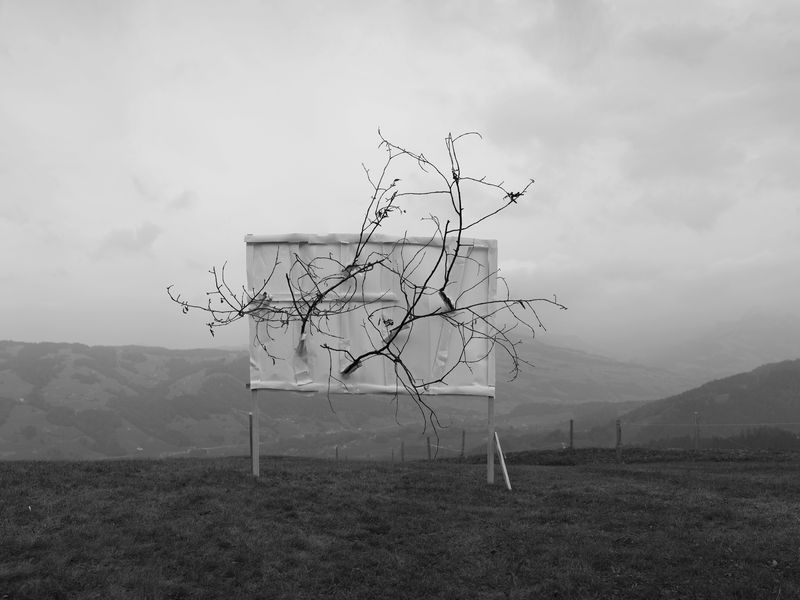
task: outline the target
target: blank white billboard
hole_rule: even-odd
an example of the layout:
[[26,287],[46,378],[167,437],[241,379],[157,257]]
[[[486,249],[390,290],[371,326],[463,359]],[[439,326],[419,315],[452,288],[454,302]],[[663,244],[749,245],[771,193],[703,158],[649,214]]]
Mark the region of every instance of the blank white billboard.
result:
[[[406,393],[397,376],[398,364],[382,356],[372,356],[355,366],[351,358],[381,347],[413,303],[413,315],[426,317],[415,319],[392,340],[393,348],[401,352],[406,375],[411,374],[417,384],[445,379],[417,391],[428,394],[495,396],[495,358],[491,332],[492,317],[487,303],[495,300],[497,289],[497,245],[495,240],[463,239],[444,298],[436,293],[445,277],[441,240],[425,238],[395,238],[373,235],[363,249],[357,264],[376,263],[373,267],[349,278],[345,276],[361,240],[358,234],[302,235],[279,236],[246,235],[247,285],[249,293],[263,292],[256,298],[265,308],[260,313],[266,320],[250,317],[250,388],[331,393]],[[310,311],[316,315],[306,327],[307,334],[301,339],[301,323],[296,314]],[[307,304],[317,296],[318,285],[331,290],[317,307]],[[447,320],[469,319],[470,336]],[[448,318],[436,315],[438,311],[448,313]],[[444,305],[449,300],[456,310]]]

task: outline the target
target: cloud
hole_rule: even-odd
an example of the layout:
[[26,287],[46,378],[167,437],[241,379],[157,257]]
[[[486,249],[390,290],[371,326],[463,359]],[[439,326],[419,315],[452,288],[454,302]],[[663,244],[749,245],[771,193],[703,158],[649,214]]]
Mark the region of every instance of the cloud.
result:
[[22,204],[17,202],[12,202],[0,204],[0,220],[3,220],[15,225],[19,226],[28,224],[31,220],[30,216],[23,208]]
[[706,179],[719,177],[727,171],[736,169],[744,161],[745,152],[736,142],[736,131],[727,128],[715,118],[705,118],[711,110],[695,110],[685,114],[668,116],[659,123],[652,123],[627,133],[628,152],[624,162],[627,173],[634,178],[651,182],[655,178],[695,178]]
[[196,203],[196,195],[190,190],[185,190],[168,201],[167,207],[171,210],[186,210],[193,207]]
[[[671,2],[524,0],[361,3],[157,3],[79,3],[78,8],[47,0],[35,3],[6,3],[0,28],[0,80],[6,83],[0,101],[0,244],[14,260],[3,275],[27,277],[41,264],[68,265],[77,304],[133,257],[157,258],[131,289],[130,300],[143,310],[153,289],[152,314],[164,309],[160,279],[186,277],[185,290],[203,289],[207,266],[229,258],[241,270],[241,234],[347,230],[359,224],[369,188],[358,165],[379,168],[385,156],[375,148],[377,125],[393,140],[448,164],[441,141],[445,134],[478,129],[485,138],[463,143],[464,172],[519,187],[533,176],[537,184],[512,210],[475,228],[474,236],[499,239],[502,271],[536,295],[558,294],[571,308],[555,317],[584,338],[601,329],[645,334],[668,314],[676,318],[687,312],[687,296],[698,305],[716,305],[714,294],[742,298],[736,287],[751,281],[760,292],[738,301],[737,309],[787,288],[797,297],[791,264],[749,257],[797,256],[800,105],[800,7],[794,2]],[[479,214],[496,199],[470,190],[468,214]],[[424,201],[408,200],[409,219],[433,209]],[[425,223],[407,221],[409,233],[427,231]],[[82,269],[93,276],[80,284],[74,279]]]
[[135,229],[118,229],[111,232],[104,237],[92,255],[96,258],[116,258],[122,256],[140,255],[149,253],[154,243],[162,232],[160,227],[150,222],[145,222]]
[[689,24],[669,24],[644,29],[633,35],[630,41],[631,46],[634,52],[644,52],[657,59],[663,58],[668,61],[675,61],[688,65],[695,66],[706,59],[711,51],[726,37],[726,33],[707,25]]
[[[531,59],[547,65],[548,70],[559,77],[571,78],[592,66],[611,47],[615,34],[614,27],[608,18],[609,6],[605,3],[586,0],[562,0],[554,2],[541,2],[534,6],[528,1],[515,3],[502,25]],[[485,27],[484,23],[476,23],[477,27]]]
[[132,185],[138,197],[149,203],[157,203],[159,200],[158,196],[154,193],[143,179],[143,178],[137,175],[131,177]]
[[147,182],[144,177],[137,175],[131,176],[131,181],[138,198],[139,198],[150,204],[159,204],[164,206],[168,210],[180,211],[193,207],[196,203],[197,199],[196,194],[193,190],[185,189],[178,193],[171,193],[162,189],[154,182]]
[[649,187],[639,200],[635,209],[637,214],[648,220],[664,223],[677,223],[697,231],[705,231],[713,227],[720,217],[737,203],[738,198],[723,195],[718,190],[699,188],[677,179],[674,183],[667,185],[661,183],[657,186]]

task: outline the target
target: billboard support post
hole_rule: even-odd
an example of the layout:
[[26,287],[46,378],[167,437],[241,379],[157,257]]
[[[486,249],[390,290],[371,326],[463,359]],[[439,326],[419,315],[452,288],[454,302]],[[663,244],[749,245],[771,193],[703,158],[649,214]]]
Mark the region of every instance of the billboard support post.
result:
[[259,424],[259,412],[258,395],[259,389],[251,389],[252,406],[251,419],[251,429],[250,433],[251,439],[251,459],[252,475],[257,479],[260,475],[260,447]]
[[488,424],[487,447],[487,483],[492,484],[494,483],[494,448],[495,442],[494,438],[495,432],[494,407],[494,396],[488,396]]

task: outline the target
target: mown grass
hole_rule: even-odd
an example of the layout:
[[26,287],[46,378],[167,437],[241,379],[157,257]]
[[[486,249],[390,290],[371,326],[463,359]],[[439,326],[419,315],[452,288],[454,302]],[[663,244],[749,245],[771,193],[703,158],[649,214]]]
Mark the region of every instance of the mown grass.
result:
[[485,465],[439,461],[398,464],[263,458],[261,480],[252,480],[246,458],[86,462],[0,462],[0,598],[364,598],[706,598],[800,598],[800,456],[774,461],[729,462],[696,460],[623,464],[590,460],[566,466],[519,465],[521,458],[511,456],[512,492],[485,483]]

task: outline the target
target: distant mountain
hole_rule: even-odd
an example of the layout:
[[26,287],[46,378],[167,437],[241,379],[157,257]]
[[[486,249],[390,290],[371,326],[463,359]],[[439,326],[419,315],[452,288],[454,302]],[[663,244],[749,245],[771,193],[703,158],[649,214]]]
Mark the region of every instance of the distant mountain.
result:
[[550,345],[535,341],[519,346],[519,353],[521,357],[533,364],[535,368],[523,367],[515,380],[508,381],[509,362],[502,352],[498,352],[497,371],[498,397],[503,392],[517,399],[514,403],[541,402],[570,403],[583,402],[644,402],[657,399],[690,388],[689,379],[666,369],[621,361],[584,351]]
[[[156,456],[185,453],[244,454],[249,451],[247,432],[251,398],[245,388],[249,376],[248,353],[240,350],[172,350],[150,347],[92,347],[80,344],[0,341],[0,458],[98,458],[128,456]],[[544,427],[580,414],[584,425],[596,424],[626,408],[685,389],[685,381],[665,371],[615,361],[597,355],[535,343],[521,346],[521,355],[537,367],[526,367],[514,382],[506,382],[510,362],[498,354],[497,419],[498,427]],[[363,396],[336,397],[331,408],[326,398],[273,391],[261,412],[261,435],[265,452],[331,456],[337,446],[352,456],[387,455],[404,440],[420,449],[425,444],[420,416],[411,402],[402,400],[397,411],[391,398]],[[432,400],[442,418],[450,450],[460,443],[460,431],[465,428],[479,436],[485,431],[486,409],[485,399],[437,398]]]
[[689,379],[695,385],[714,379],[750,370],[767,363],[800,358],[800,315],[777,315],[761,313],[752,313],[737,321],[721,323],[699,333],[693,339],[641,358],[641,362],[669,370]]
[[31,344],[2,341],[0,345],[0,458],[95,458],[141,454],[150,456],[179,451],[193,445],[200,438],[209,446],[239,443],[241,430],[246,422],[247,397],[244,388],[242,354],[213,350],[173,351],[157,348],[133,347],[91,347],[79,344],[45,343]]
[[[712,381],[680,394],[647,404],[623,415],[623,439],[625,443],[645,442],[660,438],[694,435],[696,427],[702,437],[729,436],[746,429],[760,426],[781,427],[796,430],[800,427],[800,360],[791,360],[764,365],[748,372]],[[610,437],[611,424],[605,428],[604,437]]]
[[[245,387],[250,372],[247,352],[218,350],[172,350],[148,347],[91,347],[80,344],[50,343],[32,344],[2,341],[0,345],[0,458],[98,458],[128,456],[158,456],[191,453],[242,454],[249,452],[248,428],[251,397]],[[273,391],[261,413],[261,438],[267,448],[280,442],[322,433],[367,430],[395,422],[395,413],[386,398],[350,397],[335,399],[335,413],[325,398]]]

